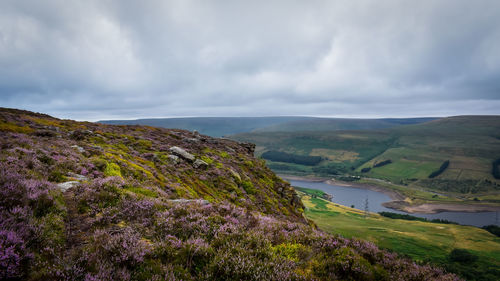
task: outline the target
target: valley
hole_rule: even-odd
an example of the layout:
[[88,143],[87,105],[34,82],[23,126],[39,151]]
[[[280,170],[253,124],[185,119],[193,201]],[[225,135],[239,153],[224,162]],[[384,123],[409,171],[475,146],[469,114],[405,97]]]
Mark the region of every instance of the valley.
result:
[[[320,190],[300,188],[299,193],[305,206],[306,216],[311,219],[322,229],[331,233],[339,234],[345,237],[357,237],[371,241],[384,248],[390,249],[401,254],[407,255],[417,260],[431,262],[435,264],[439,264],[448,269],[460,273],[469,280],[497,280],[500,264],[500,238],[480,228],[468,226],[405,220],[388,218],[375,213],[352,208],[330,202],[322,198]],[[450,259],[450,253],[455,249],[467,250],[477,258],[473,261],[459,262]]]
[[[415,210],[414,207],[425,203],[484,206],[498,206],[500,202],[500,181],[493,173],[496,159],[500,157],[500,117],[496,116],[459,116],[433,120],[418,124],[406,125],[380,130],[297,131],[261,132],[242,133],[232,136],[235,140],[254,142],[257,146],[257,155],[267,156],[263,152],[278,151],[294,155],[322,157],[322,161],[315,165],[304,165],[287,160],[280,162],[266,158],[268,166],[280,174],[304,177],[316,177],[376,186],[395,192],[403,196],[404,200],[393,204],[394,208],[409,211]],[[440,172],[445,162],[447,166]]]

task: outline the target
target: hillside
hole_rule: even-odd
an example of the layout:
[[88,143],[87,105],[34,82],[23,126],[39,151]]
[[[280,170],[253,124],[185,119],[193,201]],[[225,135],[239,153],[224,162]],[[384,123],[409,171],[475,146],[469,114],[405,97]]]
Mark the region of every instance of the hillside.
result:
[[349,130],[372,130],[392,128],[404,125],[417,124],[434,120],[437,118],[393,118],[371,119],[338,118],[315,118],[313,119],[298,120],[290,121],[285,123],[272,125],[254,130],[256,132],[292,132],[315,131],[326,131]]
[[[257,145],[256,151],[258,156],[267,151],[278,151],[305,156],[323,156],[323,161],[311,167],[288,161],[277,162],[267,158],[268,166],[278,173],[301,175],[312,175],[328,177],[334,176],[348,181],[347,175],[361,176],[368,179],[373,178],[412,188],[445,193],[451,197],[478,202],[478,200],[491,203],[500,202],[500,180],[493,176],[493,162],[500,158],[500,116],[460,116],[433,120],[425,123],[401,126],[382,130],[357,130],[305,132],[259,132],[239,134],[232,137],[237,140],[252,142]],[[440,196],[435,196],[435,200],[443,200]]]
[[120,125],[143,125],[167,128],[181,129],[193,131],[195,130],[202,134],[208,135],[214,137],[220,137],[239,133],[248,132],[258,129],[300,120],[308,120],[314,118],[304,117],[188,117],[184,118],[162,118],[148,119],[126,120],[103,120],[98,122],[105,124]]
[[248,132],[269,132],[284,131],[288,132],[305,131],[353,130],[364,130],[390,128],[410,124],[416,124],[436,119],[434,118],[412,118],[390,119],[356,119],[334,118],[323,118],[309,117],[291,116],[289,117],[199,117],[177,118],[138,119],[134,120],[103,120],[98,122],[105,124],[120,125],[145,125],[166,128],[173,128],[189,130],[195,130],[203,134],[215,137],[219,137]]
[[[497,280],[500,273],[500,238],[480,228],[459,225],[395,219],[387,218],[375,213],[366,214],[362,211],[333,203],[323,199],[323,191],[301,188],[300,194],[305,205],[307,217],[315,221],[320,228],[331,233],[340,234],[346,237],[357,237],[371,241],[382,247],[387,248],[399,253],[408,255],[417,260],[429,260],[462,275],[468,280]],[[469,252],[476,259],[464,261],[451,258],[453,250]]]
[[187,131],[137,126],[117,126],[57,119],[46,115],[11,109],[0,109],[0,279],[9,280],[333,280],[459,280],[456,276],[427,265],[421,265],[379,248],[371,243],[327,234],[317,229],[303,217],[303,206],[294,190],[266,167],[264,161],[254,158],[252,144],[212,138]]

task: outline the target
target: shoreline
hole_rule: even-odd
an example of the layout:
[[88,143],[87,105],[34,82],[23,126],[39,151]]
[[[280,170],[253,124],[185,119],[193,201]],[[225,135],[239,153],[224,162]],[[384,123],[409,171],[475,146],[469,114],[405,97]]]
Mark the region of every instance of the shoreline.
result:
[[444,212],[468,212],[472,213],[485,212],[493,212],[500,211],[500,206],[484,205],[460,204],[434,203],[424,203],[417,205],[411,205],[405,201],[406,197],[398,192],[383,187],[361,183],[357,183],[337,181],[330,178],[326,178],[307,176],[303,177],[299,176],[287,175],[279,174],[278,176],[285,180],[296,180],[314,182],[320,182],[332,185],[349,187],[365,189],[383,193],[389,196],[393,200],[382,204],[385,207],[401,211],[412,214],[414,213],[421,214],[434,214]]

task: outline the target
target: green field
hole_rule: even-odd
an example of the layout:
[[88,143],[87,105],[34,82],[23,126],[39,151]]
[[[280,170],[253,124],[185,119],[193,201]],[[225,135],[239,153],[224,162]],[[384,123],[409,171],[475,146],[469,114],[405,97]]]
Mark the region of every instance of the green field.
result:
[[[269,167],[277,173],[302,176],[309,175],[325,177],[343,177],[353,175],[386,181],[404,187],[401,192],[411,199],[427,199],[451,201],[455,199],[495,204],[500,202],[500,181],[492,176],[492,162],[500,158],[500,116],[460,116],[439,119],[424,123],[377,130],[284,131],[266,132],[245,133],[233,136],[236,140],[254,142],[257,146],[257,154],[272,150],[300,155],[321,156],[324,160],[315,166],[306,166],[294,163],[268,162]],[[438,177],[428,178],[432,173],[438,170],[444,161],[449,161],[449,165]],[[428,192],[425,196],[413,198],[407,190]],[[376,168],[374,164],[390,159],[392,163]],[[435,193],[444,194],[440,198],[432,197]],[[307,121],[313,126],[312,121]]]
[[[482,229],[470,226],[413,221],[387,218],[374,213],[366,214],[362,211],[333,203],[320,198],[322,191],[301,189],[299,192],[306,207],[305,212],[307,217],[315,222],[319,228],[331,233],[338,234],[348,238],[355,237],[371,241],[381,247],[389,249],[404,255],[407,255],[420,262],[428,262],[440,265],[451,271],[461,274],[469,280],[496,280],[500,273],[500,238]],[[477,260],[473,262],[463,263],[451,261],[449,257],[452,249],[464,249],[476,256]]]

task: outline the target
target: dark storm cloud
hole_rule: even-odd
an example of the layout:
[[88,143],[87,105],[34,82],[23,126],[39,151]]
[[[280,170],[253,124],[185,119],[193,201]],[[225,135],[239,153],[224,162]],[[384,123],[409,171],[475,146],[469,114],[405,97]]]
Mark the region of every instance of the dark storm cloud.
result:
[[127,118],[161,116],[215,116],[304,115],[366,117],[393,116],[435,116],[465,114],[500,114],[500,1],[272,1],[112,1],[38,1],[6,0],[0,3],[0,106],[24,108],[70,118],[93,120],[105,118]]

